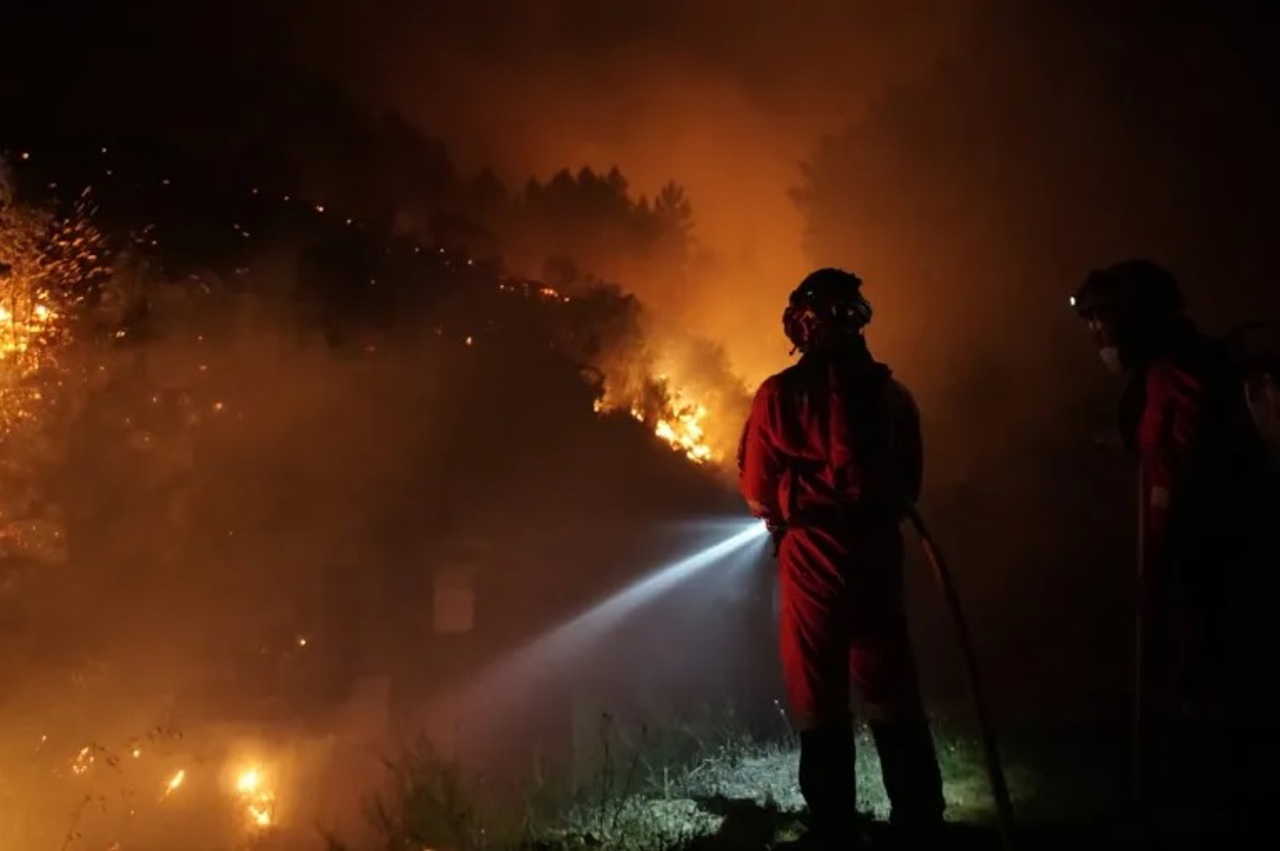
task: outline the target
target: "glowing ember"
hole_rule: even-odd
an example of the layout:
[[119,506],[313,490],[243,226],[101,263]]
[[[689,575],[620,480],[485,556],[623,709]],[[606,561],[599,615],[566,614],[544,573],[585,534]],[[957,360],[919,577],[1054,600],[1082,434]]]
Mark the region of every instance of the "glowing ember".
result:
[[165,794],[166,796],[179,788],[183,783],[185,779],[185,770],[178,770],[167,783]]
[[80,750],[72,762],[71,769],[74,775],[83,775],[90,769],[95,761],[92,746],[86,746]]
[[237,797],[246,814],[249,825],[254,828],[267,828],[274,824],[275,795],[266,785],[262,772],[255,766],[239,772],[236,783]]
[[567,303],[571,301],[571,297],[562,293],[552,287],[542,286],[538,290],[538,295],[545,299]]

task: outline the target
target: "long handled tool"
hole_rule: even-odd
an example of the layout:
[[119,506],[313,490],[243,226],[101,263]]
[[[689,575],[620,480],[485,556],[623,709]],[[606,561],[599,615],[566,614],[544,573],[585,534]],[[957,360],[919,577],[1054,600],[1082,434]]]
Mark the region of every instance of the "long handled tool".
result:
[[1134,651],[1131,779],[1134,811],[1140,836],[1145,826],[1144,799],[1144,782],[1145,722],[1147,622],[1146,532],[1149,501],[1145,485],[1145,469],[1139,464],[1137,479],[1138,486],[1135,591]]
[[932,567],[953,621],[971,698],[978,721],[986,768],[996,809],[997,823],[1002,847],[1007,851],[1012,851],[1014,814],[1008,787],[999,755],[994,731],[987,708],[968,627],[959,598],[943,554],[930,533],[917,507],[908,503],[907,514],[917,534],[924,552]]

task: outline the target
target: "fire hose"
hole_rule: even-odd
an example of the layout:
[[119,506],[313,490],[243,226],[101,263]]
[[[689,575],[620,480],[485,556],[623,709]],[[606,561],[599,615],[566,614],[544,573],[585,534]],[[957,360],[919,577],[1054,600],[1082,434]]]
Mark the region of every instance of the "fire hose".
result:
[[[1013,807],[983,689],[968,626],[959,597],[943,553],[930,532],[920,510],[908,499],[905,503],[905,512],[915,531],[942,593],[953,623],[972,705],[978,722],[985,767],[995,806],[999,838],[1004,851],[1013,851],[1013,837],[1014,817]],[[786,529],[785,524],[768,524],[768,530],[772,538],[775,558]]]
[[1011,799],[998,750],[994,729],[988,711],[968,626],[951,574],[942,551],[933,538],[918,508],[908,501],[906,511],[937,581],[952,619],[958,645],[965,671],[968,688],[978,724],[985,765],[996,811],[997,827],[1002,848],[1006,851],[1012,851],[1014,816]]

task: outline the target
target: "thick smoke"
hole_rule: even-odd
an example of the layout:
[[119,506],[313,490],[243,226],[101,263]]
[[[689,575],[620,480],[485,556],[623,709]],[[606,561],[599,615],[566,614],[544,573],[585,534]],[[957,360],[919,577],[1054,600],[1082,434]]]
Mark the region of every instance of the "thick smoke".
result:
[[[1121,692],[1125,604],[1131,575],[1133,521],[1127,465],[1105,447],[1114,433],[1113,394],[1066,300],[1089,269],[1134,255],[1165,262],[1183,280],[1191,311],[1206,330],[1220,334],[1252,318],[1275,321],[1274,194],[1280,183],[1271,150],[1280,139],[1276,107],[1263,93],[1263,68],[1275,62],[1261,35],[1275,26],[1238,5],[1148,15],[1123,4],[995,3],[974,18],[952,57],[924,82],[892,88],[807,157],[796,196],[806,216],[808,250],[818,263],[856,258],[878,311],[871,337],[920,396],[927,430],[930,498],[968,576],[991,657],[1004,659],[1007,682],[1022,681],[1020,698],[1097,714]],[[1035,655],[1047,653],[1090,667],[1049,683],[1037,679]]]
[[[603,419],[592,409],[599,392],[581,373],[643,331],[622,294],[603,289],[569,298],[505,276],[465,255],[361,230],[313,201],[268,199],[244,185],[234,221],[188,169],[147,167],[123,174],[128,198],[161,197],[160,226],[120,231],[125,215],[111,176],[129,157],[102,166],[97,147],[83,152],[102,182],[80,198],[100,196],[115,249],[99,243],[79,204],[60,214],[6,191],[3,224],[5,375],[22,381],[5,390],[3,545],[4,715],[6,764],[21,766],[20,804],[32,818],[3,828],[24,837],[58,835],[81,792],[95,801],[74,829],[96,837],[113,837],[134,808],[156,829],[181,812],[203,812],[213,836],[237,836],[256,806],[226,773],[258,767],[281,797],[272,815],[303,831],[312,818],[359,827],[362,803],[351,782],[373,789],[384,776],[380,756],[413,738],[415,713],[459,686],[473,669],[690,544],[679,530],[693,519],[737,509],[725,488],[658,440],[649,424]],[[655,658],[653,666],[633,666],[632,696],[684,671]],[[62,247],[76,247],[89,269],[60,279]],[[476,638],[453,645],[439,629],[475,618]],[[44,187],[39,150],[24,168],[27,184]],[[557,695],[552,695],[543,723],[557,748]],[[442,594],[443,583],[458,581],[478,608]],[[173,273],[191,258],[208,265]],[[629,653],[635,635],[611,647]],[[34,365],[15,373],[19,353]]]
[[[657,311],[725,345],[733,368],[753,384],[777,366],[787,347],[776,327],[779,303],[810,262],[800,250],[804,221],[786,196],[800,162],[820,133],[836,129],[889,85],[923,78],[956,37],[973,4],[949,2],[898,4],[805,0],[796,3],[660,2],[591,3],[575,0],[530,3],[372,2],[182,5],[137,1],[81,21],[31,22],[13,55],[41,56],[41,43],[69,60],[57,69],[61,101],[70,98],[80,111],[111,119],[188,126],[196,136],[221,130],[217,116],[269,86],[273,69],[290,60],[342,81],[363,103],[378,109],[390,105],[445,142],[468,174],[490,167],[515,187],[532,174],[545,179],[562,167],[591,166],[601,173],[618,164],[636,191],[653,197],[669,179],[683,183],[694,202],[697,237],[717,260],[690,284],[669,275],[622,281]],[[225,68],[229,60],[248,68],[242,92],[212,91],[204,68]],[[109,46],[101,33],[121,33]],[[130,91],[126,104],[113,93]]]
[[[676,388],[713,408],[714,444],[732,445],[748,389],[787,362],[778,317],[787,290],[814,264],[839,264],[862,274],[875,309],[871,345],[918,394],[928,441],[925,503],[949,549],[1003,708],[1100,714],[1124,693],[1131,483],[1122,459],[1105,447],[1115,400],[1065,301],[1087,268],[1134,254],[1164,260],[1185,280],[1192,309],[1211,331],[1274,312],[1278,132],[1274,99],[1258,80],[1274,79],[1274,22],[1240,5],[994,2],[878,3],[411,3],[374,3],[120,4],[75,17],[36,15],[1,52],[0,95],[27,94],[2,117],[32,134],[49,113],[244,157],[188,170],[224,245],[250,240],[224,192],[302,193],[325,210],[290,208],[288,228],[351,204],[364,227],[443,239],[483,264],[507,245],[523,276],[564,288],[563,319],[529,326],[530,311],[430,300],[430,323],[345,322],[366,300],[334,284],[367,260],[327,229],[316,251],[298,234],[207,275],[202,247],[172,224],[147,317],[122,313],[108,327],[130,329],[101,363],[118,382],[91,413],[104,423],[79,439],[58,499],[100,512],[75,518],[92,575],[63,577],[44,555],[5,575],[5,590],[39,587],[51,631],[5,647],[16,672],[36,671],[9,705],[14,752],[78,736],[91,706],[116,729],[92,734],[119,739],[252,698],[252,687],[217,680],[217,670],[299,662],[337,632],[347,674],[387,660],[419,688],[412,703],[475,661],[440,649],[424,624],[434,569],[484,560],[525,581],[520,592],[587,596],[624,578],[662,521],[737,503],[623,415],[600,423],[577,367],[590,366],[650,424]],[[530,175],[544,188],[589,166],[595,188],[615,164],[625,179],[623,214],[518,226]],[[677,258],[602,236],[671,181],[682,187],[691,212]],[[932,691],[952,694],[956,668],[940,611],[918,606],[922,666]],[[504,613],[514,636],[555,621],[559,597]],[[305,331],[285,304],[308,275],[332,290],[324,303],[305,302]],[[335,674],[298,684],[299,701],[332,708]],[[186,479],[191,439],[214,465],[202,484]],[[108,683],[137,689],[120,711],[104,711]],[[168,150],[133,152],[167,180]],[[262,301],[238,297],[239,268],[249,268]],[[441,197],[465,212],[462,222],[434,218]],[[79,653],[85,646],[111,649],[110,663]],[[404,186],[431,203],[399,203]],[[486,218],[480,197],[506,212]],[[384,106],[403,117],[376,125]],[[300,84],[285,65],[313,72]]]
[[[592,4],[567,0],[521,5],[485,3],[405,14],[400,3],[384,17],[373,15],[362,34],[383,49],[331,54],[376,102],[394,104],[427,126],[438,127],[465,161],[494,166],[507,175],[547,174],[564,164],[619,165],[637,187],[651,194],[671,177],[686,185],[694,202],[696,234],[715,259],[689,287],[658,278],[628,282],[653,308],[725,345],[733,367],[753,384],[774,368],[785,354],[785,342],[776,329],[780,301],[809,264],[801,250],[802,219],[787,197],[798,163],[821,132],[837,128],[844,117],[858,114],[885,86],[925,75],[955,37],[972,3],[881,4],[820,1],[784,4],[648,3]],[[377,19],[397,28],[396,39],[381,39]],[[327,35],[317,35],[316,45],[333,43]],[[308,54],[315,62],[326,59],[316,49]]]

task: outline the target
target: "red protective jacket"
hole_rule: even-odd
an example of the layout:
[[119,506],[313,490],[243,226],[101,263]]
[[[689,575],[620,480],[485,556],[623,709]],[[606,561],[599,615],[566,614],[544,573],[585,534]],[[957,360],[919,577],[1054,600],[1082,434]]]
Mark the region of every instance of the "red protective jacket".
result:
[[843,361],[806,354],[799,363],[767,379],[757,391],[739,448],[740,487],[752,513],[771,523],[788,523],[803,515],[855,505],[878,506],[900,518],[901,497],[917,500],[921,487],[923,459],[919,412],[910,392],[892,377],[890,370],[861,352]]
[[[1256,677],[1258,660],[1271,658],[1260,649],[1271,645],[1269,595],[1262,577],[1268,573],[1267,537],[1274,522],[1270,478],[1265,447],[1247,409],[1242,376],[1220,345],[1187,328],[1167,341],[1132,378],[1122,401],[1122,434],[1140,464],[1143,531],[1141,604],[1149,619],[1147,664],[1155,702],[1174,701],[1182,707],[1212,712]],[[1232,669],[1235,679],[1224,679]]]
[[1223,546],[1247,536],[1265,494],[1266,451],[1248,412],[1241,378],[1218,345],[1198,335],[1188,335],[1149,362],[1134,378],[1125,394],[1122,427],[1127,443],[1141,464],[1144,523],[1144,552],[1152,574],[1177,564],[1188,569],[1223,561]]
[[1185,472],[1191,465],[1193,448],[1203,409],[1203,382],[1198,376],[1169,360],[1159,360],[1150,365],[1141,379],[1144,402],[1134,427],[1132,440],[1141,469],[1142,509],[1144,513],[1144,551],[1154,558],[1164,551],[1167,537],[1169,511],[1175,489],[1184,490],[1187,484]]

